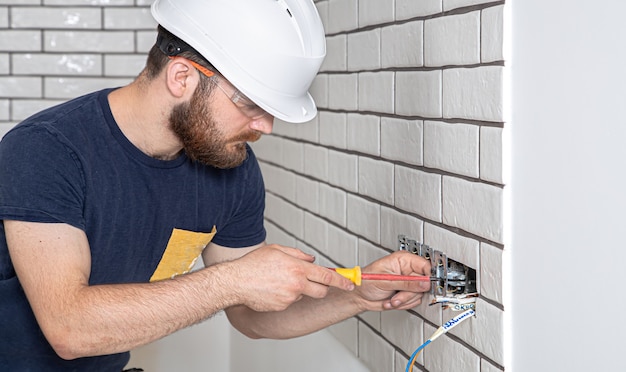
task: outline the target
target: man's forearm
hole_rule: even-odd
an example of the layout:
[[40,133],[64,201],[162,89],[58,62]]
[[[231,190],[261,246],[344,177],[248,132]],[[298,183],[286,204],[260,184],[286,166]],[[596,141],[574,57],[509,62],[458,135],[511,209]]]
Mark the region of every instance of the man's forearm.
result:
[[232,305],[237,302],[226,289],[229,285],[221,282],[226,275],[220,271],[227,270],[219,264],[210,268],[172,279],[154,283],[85,286],[75,294],[75,298],[68,299],[67,303],[73,304],[64,313],[53,315],[43,321],[49,323],[48,327],[42,327],[52,345],[60,356],[67,359],[127,351],[163,337],[173,332],[204,320],[224,308]]
[[354,291],[350,292],[334,288],[330,288],[328,295],[322,299],[315,299],[308,297],[304,297],[282,312],[260,312],[254,311],[244,306],[238,306],[225,310],[232,325],[248,337],[253,338],[285,339],[302,336],[319,330],[368,310],[382,310],[382,305],[376,302],[367,302],[361,298]]

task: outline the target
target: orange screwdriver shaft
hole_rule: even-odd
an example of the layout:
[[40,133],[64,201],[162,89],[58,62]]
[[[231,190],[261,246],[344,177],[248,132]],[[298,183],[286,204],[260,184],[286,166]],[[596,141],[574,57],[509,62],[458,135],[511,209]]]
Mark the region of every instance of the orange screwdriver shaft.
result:
[[393,274],[371,273],[362,273],[360,266],[356,266],[353,268],[328,268],[335,271],[350,280],[357,285],[361,285],[361,280],[376,280],[399,281],[426,281],[437,280],[437,278],[426,276],[417,276],[401,275]]
[[387,274],[365,273],[361,273],[361,280],[378,280],[401,281],[426,281],[435,280],[430,277],[426,276],[413,276],[405,275]]

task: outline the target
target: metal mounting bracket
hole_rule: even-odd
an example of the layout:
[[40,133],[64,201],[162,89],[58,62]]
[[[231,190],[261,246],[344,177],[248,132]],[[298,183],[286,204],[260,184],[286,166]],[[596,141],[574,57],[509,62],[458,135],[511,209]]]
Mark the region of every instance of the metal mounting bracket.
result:
[[413,253],[431,261],[431,276],[438,279],[431,281],[431,292],[435,297],[437,303],[454,302],[458,303],[460,298],[477,297],[476,270],[469,267],[461,263],[448,258],[446,254],[429,246],[408,238],[404,235],[398,235],[398,249],[407,251]]

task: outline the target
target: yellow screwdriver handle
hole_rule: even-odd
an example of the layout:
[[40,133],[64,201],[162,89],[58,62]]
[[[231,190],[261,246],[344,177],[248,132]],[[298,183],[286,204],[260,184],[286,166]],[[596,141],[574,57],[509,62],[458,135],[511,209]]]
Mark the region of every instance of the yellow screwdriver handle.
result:
[[335,268],[334,270],[341,275],[350,280],[356,285],[359,286],[361,285],[361,270],[360,266],[356,266],[353,268]]

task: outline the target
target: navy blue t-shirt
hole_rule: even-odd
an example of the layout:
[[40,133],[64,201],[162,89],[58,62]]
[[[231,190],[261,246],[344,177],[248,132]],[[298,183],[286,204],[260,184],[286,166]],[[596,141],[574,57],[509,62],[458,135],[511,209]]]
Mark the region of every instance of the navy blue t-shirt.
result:
[[[239,167],[223,170],[193,162],[183,154],[171,161],[158,160],[143,153],[127,139],[116,124],[106,97],[111,90],[103,90],[76,99],[44,111],[24,121],[9,132],[0,143],[0,219],[69,224],[83,230],[89,241],[91,253],[90,285],[162,280],[188,272],[208,242],[235,248],[260,244],[265,238],[263,219],[265,193],[262,177],[256,158],[248,146],[248,159]],[[129,359],[129,353],[65,361],[57,356],[42,334],[17,278],[8,253],[4,230],[0,225],[0,362],[0,371],[121,371]]]

